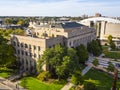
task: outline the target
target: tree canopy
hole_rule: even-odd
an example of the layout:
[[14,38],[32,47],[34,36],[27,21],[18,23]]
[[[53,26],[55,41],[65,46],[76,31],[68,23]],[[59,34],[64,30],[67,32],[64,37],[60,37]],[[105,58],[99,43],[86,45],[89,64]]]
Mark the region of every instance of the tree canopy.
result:
[[96,40],[91,40],[93,41],[89,43],[87,47],[89,52],[96,56],[99,56],[102,52],[101,46],[100,45],[98,41]]
[[[78,64],[78,57],[76,53],[76,50],[72,48],[67,48],[60,45],[56,45],[55,47],[49,48],[44,52],[42,56],[38,61],[38,70],[41,71],[40,69],[41,69],[43,64],[46,64],[47,65],[47,69],[50,73],[51,72],[52,75],[58,75],[56,76],[60,79],[61,78],[66,78],[73,73],[74,69],[76,69]],[[74,68],[71,68],[72,67]]]
[[7,66],[11,65],[15,60],[14,51],[13,47],[11,45],[7,44],[7,40],[3,38],[3,37],[0,33],[0,44],[1,42],[0,47],[0,67]]
[[77,54],[79,58],[79,62],[84,63],[86,63],[84,62],[88,59],[89,55],[88,57],[88,52],[86,48],[82,43],[81,45],[76,48],[77,50]]

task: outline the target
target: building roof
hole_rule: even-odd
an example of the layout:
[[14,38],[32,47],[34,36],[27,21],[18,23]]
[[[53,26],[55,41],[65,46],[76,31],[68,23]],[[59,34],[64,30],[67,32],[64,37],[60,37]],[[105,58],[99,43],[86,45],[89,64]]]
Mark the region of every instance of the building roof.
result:
[[95,21],[93,22],[102,21],[107,21],[109,23],[120,23],[120,21],[112,18],[104,17],[96,17],[94,18],[90,18],[82,20],[80,23],[84,23],[90,21]]
[[55,28],[60,28],[64,29],[71,28],[75,28],[84,26],[84,25],[74,22],[65,22],[63,23],[54,23],[41,26],[43,27],[47,27],[50,28],[48,27]]

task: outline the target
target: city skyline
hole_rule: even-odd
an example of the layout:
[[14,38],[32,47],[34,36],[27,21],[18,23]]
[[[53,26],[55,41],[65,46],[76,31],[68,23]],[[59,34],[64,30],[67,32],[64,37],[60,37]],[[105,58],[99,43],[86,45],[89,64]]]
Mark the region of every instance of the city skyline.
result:
[[113,0],[95,0],[18,0],[3,0],[1,1],[0,2],[0,10],[2,13],[1,12],[0,16],[80,16],[84,14],[89,15],[89,16],[93,15],[98,12],[99,13],[100,13],[104,16],[120,16],[120,12],[116,11],[120,9],[120,1],[118,0],[113,1]]

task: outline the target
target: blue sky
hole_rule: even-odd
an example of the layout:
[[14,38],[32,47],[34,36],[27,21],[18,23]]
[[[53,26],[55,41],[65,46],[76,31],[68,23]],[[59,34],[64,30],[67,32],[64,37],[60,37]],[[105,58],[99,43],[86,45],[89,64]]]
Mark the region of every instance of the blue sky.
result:
[[120,0],[0,0],[0,16],[80,16],[84,14],[91,15],[93,15],[98,12],[105,16],[120,16],[120,11],[119,13],[120,7]]

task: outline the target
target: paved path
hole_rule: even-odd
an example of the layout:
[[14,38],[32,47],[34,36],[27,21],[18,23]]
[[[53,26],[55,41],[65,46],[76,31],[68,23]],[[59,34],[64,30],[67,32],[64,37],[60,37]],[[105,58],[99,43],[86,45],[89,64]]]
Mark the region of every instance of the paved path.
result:
[[82,71],[82,75],[84,75],[93,67],[89,65],[84,69]]
[[75,84],[73,84],[69,82],[60,90],[68,90]]
[[1,83],[0,84],[0,90],[13,90],[13,89]]
[[27,90],[25,89],[17,84],[19,83],[17,82],[14,83],[4,78],[0,77],[0,90],[4,90],[4,88],[7,90]]

